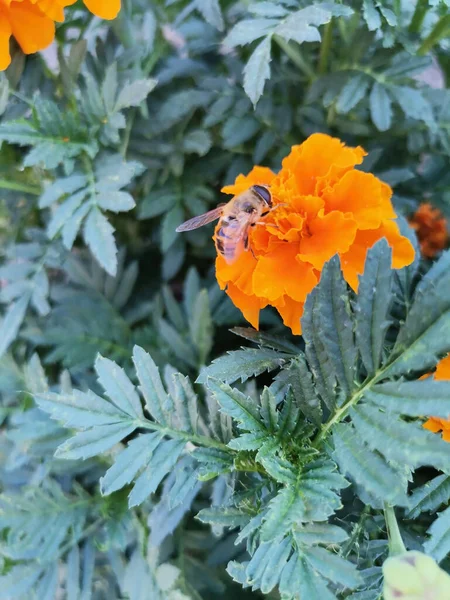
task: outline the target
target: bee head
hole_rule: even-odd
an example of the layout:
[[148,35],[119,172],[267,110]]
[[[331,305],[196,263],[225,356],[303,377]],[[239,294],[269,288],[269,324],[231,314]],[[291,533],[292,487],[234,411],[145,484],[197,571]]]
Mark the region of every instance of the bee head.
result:
[[261,185],[255,185],[250,189],[271,208],[272,206],[272,198],[271,193],[267,186]]

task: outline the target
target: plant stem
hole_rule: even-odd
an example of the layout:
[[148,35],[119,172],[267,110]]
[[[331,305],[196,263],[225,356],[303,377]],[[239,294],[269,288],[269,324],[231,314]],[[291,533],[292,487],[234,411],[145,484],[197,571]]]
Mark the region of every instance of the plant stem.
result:
[[384,513],[387,530],[389,549],[389,556],[395,556],[401,554],[403,554],[407,551],[403,542],[398,525],[395,514],[394,508],[386,503],[384,505]]
[[333,19],[331,19],[330,22],[325,25],[324,32],[321,44],[319,58],[318,69],[318,73],[322,74],[326,73],[328,64],[328,60],[331,47],[332,43],[333,33]]
[[166,436],[176,439],[181,439],[199,446],[219,449],[230,454],[231,450],[226,445],[211,438],[184,431],[172,429],[172,428],[161,425],[152,421],[144,420],[137,421],[137,426],[141,428],[153,431],[157,431]]
[[428,0],[417,0],[417,2],[414,13],[409,26],[409,31],[412,33],[419,33],[424,19],[429,7]]
[[274,39],[279,46],[292,61],[309,79],[314,79],[315,75],[313,70],[309,64],[305,60],[299,50],[279,36],[275,35]]
[[435,25],[430,33],[420,46],[417,52],[418,55],[424,55],[428,53],[438,42],[449,34],[450,34],[450,13],[442,17]]
[[14,182],[3,179],[0,179],[0,189],[4,189],[21,192],[37,196],[41,195],[42,191],[39,187],[32,186],[18,182]]

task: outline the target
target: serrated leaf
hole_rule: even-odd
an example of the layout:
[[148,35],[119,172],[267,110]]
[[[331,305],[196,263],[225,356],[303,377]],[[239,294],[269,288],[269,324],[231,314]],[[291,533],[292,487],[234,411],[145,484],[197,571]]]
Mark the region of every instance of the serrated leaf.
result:
[[321,547],[311,547],[305,556],[310,565],[319,573],[334,583],[340,584],[350,589],[357,587],[362,583],[362,579],[357,570],[355,565],[341,557]]
[[134,346],[133,351],[133,361],[140,384],[140,389],[144,397],[146,403],[146,407],[152,417],[163,425],[168,424],[168,418],[173,408],[173,401],[167,394],[163,386],[159,371],[150,355],[138,346]]
[[370,93],[370,111],[372,120],[376,127],[380,131],[386,131],[391,128],[392,118],[392,100],[385,86],[381,83],[375,82]]
[[387,377],[404,375],[416,371],[425,372],[430,370],[437,362],[439,357],[449,351],[450,327],[450,252],[445,252],[441,257],[422,278],[416,289],[412,305],[397,338],[390,364],[386,369],[385,373]]
[[357,432],[371,449],[379,451],[388,459],[412,468],[429,465],[439,469],[447,469],[450,456],[450,449],[447,443],[436,436],[425,430],[418,423],[405,421],[391,414],[387,419],[385,413],[370,405],[361,405],[351,411],[351,416]]
[[56,208],[52,215],[52,217],[47,227],[47,234],[50,239],[56,236],[59,231],[72,216],[73,214],[79,207],[87,195],[88,190],[84,189],[84,190],[79,191],[65,199],[63,203]]
[[309,295],[305,304],[305,312],[315,311],[317,319],[321,320],[317,332],[327,356],[327,363],[333,370],[339,383],[346,392],[350,392],[355,387],[356,365],[357,351],[354,343],[353,326],[350,310],[346,284],[342,276],[338,258],[334,257],[324,266],[321,276],[320,282]]
[[364,18],[370,31],[374,31],[380,29],[381,25],[381,17],[378,11],[375,7],[373,0],[363,0],[363,12]]
[[51,418],[62,423],[67,427],[75,427],[78,429],[84,429],[100,425],[114,424],[126,420],[128,423],[128,416],[109,402],[98,396],[90,390],[86,393],[78,390],[74,390],[70,395],[49,392],[44,394],[37,392],[34,396],[36,402],[40,408],[50,414]]
[[198,295],[192,308],[192,313],[190,317],[189,324],[190,333],[199,357],[199,364],[204,365],[213,345],[213,327],[207,290],[202,290]]
[[243,71],[244,79],[243,87],[246,93],[255,107],[264,90],[265,81],[270,78],[271,46],[271,38],[267,37],[256,47],[245,66]]
[[245,19],[237,23],[227,35],[223,41],[224,46],[231,48],[242,45],[248,44],[272,32],[275,27],[279,23],[278,19],[269,19],[260,18],[256,19]]
[[99,382],[108,396],[117,407],[132,418],[140,419],[144,418],[140,399],[133,385],[125,373],[125,371],[114,362],[99,355],[96,360],[95,367]]
[[140,504],[151,494],[155,492],[158,486],[175,465],[185,446],[186,442],[182,440],[177,440],[173,439],[160,443],[152,455],[150,463],[136,480],[135,484],[132,491],[129,496],[129,504],[130,508]]
[[129,192],[119,191],[102,192],[96,196],[96,202],[102,209],[111,211],[117,213],[130,211],[137,205]]
[[409,499],[408,505],[410,513],[407,516],[412,519],[416,519],[423,512],[430,512],[434,513],[442,504],[446,504],[450,499],[450,476],[446,474],[442,474],[432,479],[414,490]]
[[305,517],[305,500],[300,486],[290,486],[280,490],[274,498],[270,502],[260,532],[262,542],[268,542],[284,536],[293,526],[301,523]]
[[207,382],[208,387],[211,391],[224,412],[236,420],[240,424],[240,428],[245,429],[251,432],[261,431],[265,431],[265,428],[261,421],[258,408],[252,399],[246,396],[237,390],[211,377],[208,377]]
[[105,452],[133,432],[138,427],[136,423],[123,421],[119,423],[97,426],[89,430],[80,432],[59,446],[55,454],[56,457],[69,460],[86,459]]
[[421,90],[405,86],[394,86],[389,87],[392,93],[406,116],[414,119],[423,121],[431,127],[435,124],[432,107],[428,100],[426,99]]
[[224,27],[224,24],[220,6],[219,0],[196,0],[196,7],[201,13],[207,23],[208,23],[220,31],[223,31]]
[[358,298],[354,308],[355,318],[355,334],[358,347],[363,362],[369,376],[374,374],[381,364],[383,347],[387,330],[390,322],[389,318],[393,297],[391,292],[392,284],[392,272],[391,268],[392,252],[385,239],[376,243],[368,252],[364,268],[364,275],[359,278]]
[[202,370],[196,381],[198,383],[206,383],[208,377],[216,378],[228,383],[232,383],[238,379],[243,382],[251,377],[256,376],[266,371],[271,371],[282,366],[289,357],[279,352],[265,348],[256,349],[250,348],[230,352],[227,354],[214,360],[210,365]]
[[352,110],[364,97],[371,81],[363,74],[357,74],[349,79],[340,92],[336,102],[336,111],[340,114],[346,114]]
[[340,423],[333,428],[333,438],[335,449],[334,456],[340,466],[341,472],[348,475],[358,484],[379,500],[387,502],[393,505],[407,505],[406,490],[407,480],[402,481],[399,472],[378,453],[369,449],[362,439],[350,424]]
[[139,471],[148,464],[154,451],[162,440],[163,436],[158,432],[146,434],[142,434],[129,442],[127,448],[118,455],[114,463],[100,480],[100,487],[102,495],[108,495],[120,489],[131,482]]
[[277,26],[274,33],[282,37],[287,41],[293,40],[300,44],[306,41],[309,42],[320,41],[321,37],[317,27],[327,23],[332,19],[332,13],[325,6],[325,4],[309,6],[292,13]]
[[10,305],[3,318],[0,328],[0,357],[4,354],[10,345],[16,338],[23,321],[30,301],[30,293],[26,293]]
[[184,219],[184,213],[181,205],[177,204],[164,215],[161,230],[161,250],[163,253],[167,251],[174,242],[179,234],[176,231],[176,229]]
[[438,514],[437,519],[432,524],[427,532],[430,536],[430,538],[426,540],[423,546],[426,553],[432,556],[435,560],[439,562],[445,558],[450,551],[450,507]]
[[203,156],[207,154],[213,145],[213,141],[210,135],[207,131],[198,129],[191,131],[184,136],[182,144],[183,148],[186,153],[194,153],[200,156]]
[[84,231],[84,236],[86,243],[99,263],[110,275],[114,277],[117,271],[117,248],[114,237],[114,229],[98,208],[94,207],[90,212],[85,222]]
[[91,209],[90,204],[86,202],[78,209],[74,213],[65,223],[62,230],[62,237],[64,246],[69,250],[71,249],[74,243],[83,222],[85,218]]
[[374,386],[364,394],[365,399],[384,409],[387,414],[393,413],[407,415],[413,417],[427,416],[431,415],[447,419],[450,414],[450,381],[441,381],[428,378],[420,381],[402,381],[388,382]]
[[318,543],[327,544],[339,544],[348,539],[348,535],[346,531],[340,527],[326,523],[310,523],[296,529],[295,536],[297,542],[305,545],[320,544]]
[[146,79],[136,80],[125,84],[119,93],[115,107],[115,112],[133,106],[138,106],[146,99],[148,95],[157,85],[157,79]]

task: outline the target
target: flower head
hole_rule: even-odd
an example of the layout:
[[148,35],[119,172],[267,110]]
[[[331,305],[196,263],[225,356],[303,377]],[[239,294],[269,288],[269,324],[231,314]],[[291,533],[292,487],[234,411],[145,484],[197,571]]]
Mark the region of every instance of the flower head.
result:
[[[423,425],[423,427],[435,433],[442,431],[442,437],[445,442],[450,442],[450,419],[444,419],[436,417],[430,417]],[[433,375],[435,380],[450,380],[450,353],[447,356],[440,360]]]
[[449,237],[447,230],[447,223],[445,218],[439,209],[435,208],[429,203],[422,203],[410,219],[410,224],[416,231],[423,256],[429,258],[433,258],[436,254],[447,246]]
[[[6,69],[11,61],[9,50],[10,36],[14,37],[25,54],[31,54],[44,49],[51,44],[55,35],[55,26],[54,21],[60,22],[64,21],[64,7],[75,4],[76,0],[0,0],[0,70]],[[112,19],[116,17],[120,9],[121,0],[84,0],[87,8],[97,16],[107,19]]]
[[318,282],[323,265],[335,254],[339,254],[345,279],[357,291],[358,277],[363,271],[367,250],[379,239],[385,237],[393,250],[393,268],[401,268],[414,260],[414,250],[409,240],[401,235],[394,220],[396,216],[390,200],[392,193],[390,187],[372,175],[355,169],[366,154],[361,147],[347,147],[338,139],[318,133],[310,136],[303,144],[295,146],[283,161],[281,170],[277,175],[267,168],[255,167],[247,176],[239,175],[234,184],[223,188],[223,192],[237,195],[256,183],[270,185],[274,209],[264,218],[264,223],[251,228],[249,234],[250,252],[242,252],[233,264],[227,264],[222,256],[218,256],[216,262],[216,274],[220,287],[225,290],[249,322],[258,329],[260,310],[269,304],[277,309],[286,325],[296,334],[301,333],[300,322],[306,297]]

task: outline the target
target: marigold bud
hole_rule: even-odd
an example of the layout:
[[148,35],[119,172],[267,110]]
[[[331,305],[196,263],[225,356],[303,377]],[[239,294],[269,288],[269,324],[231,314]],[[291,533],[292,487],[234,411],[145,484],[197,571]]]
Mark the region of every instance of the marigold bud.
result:
[[383,565],[384,583],[384,600],[450,600],[450,575],[440,568],[432,558],[420,552],[412,551],[401,555],[388,558]]

